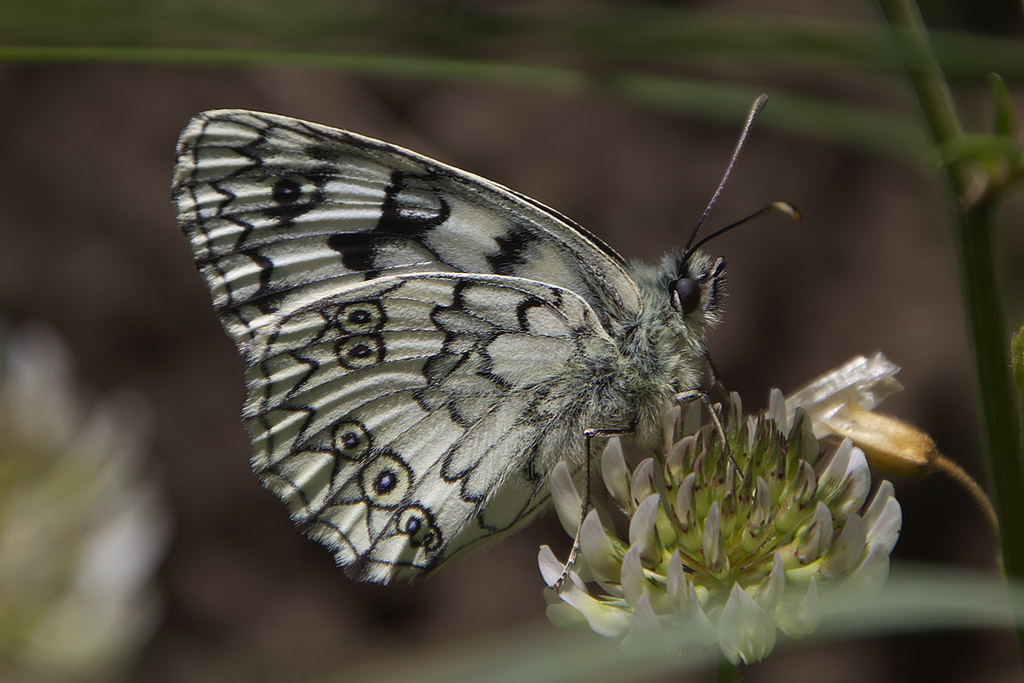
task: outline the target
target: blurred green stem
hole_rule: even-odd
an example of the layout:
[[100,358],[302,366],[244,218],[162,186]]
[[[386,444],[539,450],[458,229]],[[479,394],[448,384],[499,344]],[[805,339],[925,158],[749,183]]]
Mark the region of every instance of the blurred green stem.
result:
[[[1024,578],[1024,476],[1020,447],[1020,431],[1008,363],[1009,353],[994,255],[998,193],[991,184],[978,186],[977,167],[969,160],[942,165],[949,191],[954,234],[959,253],[965,310],[976,363],[988,457],[988,472],[1000,525],[1004,570],[1011,577]],[[924,114],[933,142],[939,148],[963,134],[947,83],[930,50],[927,33],[916,6],[911,0],[880,0],[881,7],[893,31],[913,89]],[[1024,654],[1024,625],[1018,622],[1018,641]]]
[[722,656],[720,655],[718,661],[718,665],[716,683],[740,683],[741,679],[739,666],[732,664]]
[[[1011,341],[1011,367],[1016,391],[1018,396],[1019,420],[1018,425],[1020,429],[1019,436],[1020,460],[1024,463],[1024,326],[1017,331]],[[1024,645],[1021,650],[1024,651]]]
[[[546,65],[477,59],[462,59],[424,55],[374,54],[195,48],[76,46],[0,46],[0,65],[6,62],[30,64],[70,63],[157,64],[293,68],[343,71],[355,76],[474,84],[486,87],[515,87],[567,95],[594,94],[616,98],[650,110],[716,121],[742,122],[742,115],[762,90],[755,86],[618,70],[575,69]],[[909,117],[887,113],[875,107],[860,106],[779,90],[772,90],[772,104],[759,119],[758,127],[773,127],[803,136],[918,160],[926,143],[916,122]]]
[[1024,401],[1024,326],[1014,336],[1011,345],[1011,364],[1014,380],[1019,397]]

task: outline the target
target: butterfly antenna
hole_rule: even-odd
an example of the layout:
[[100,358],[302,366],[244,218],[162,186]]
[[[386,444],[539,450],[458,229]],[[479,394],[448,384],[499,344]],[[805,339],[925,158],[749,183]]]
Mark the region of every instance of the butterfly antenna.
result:
[[754,103],[747,117],[726,169],[717,188],[708,203],[690,236],[683,250],[683,254],[690,254],[692,245],[721,194],[747,138],[754,121],[769,99],[766,94],[761,94]]
[[780,201],[775,201],[763,207],[757,211],[728,225],[716,230],[712,233],[704,237],[687,249],[687,254],[691,253],[696,250],[709,241],[770,211],[778,211],[787,215],[797,221],[801,220],[802,215],[798,208],[788,202]]

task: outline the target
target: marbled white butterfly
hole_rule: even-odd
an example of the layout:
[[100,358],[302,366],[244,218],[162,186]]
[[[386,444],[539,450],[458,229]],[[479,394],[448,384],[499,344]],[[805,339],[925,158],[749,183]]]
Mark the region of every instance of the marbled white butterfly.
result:
[[282,499],[299,528],[334,551],[338,563],[355,579],[385,583],[424,574],[527,523],[547,502],[546,474],[563,459],[577,475],[589,467],[587,430],[630,432],[642,444],[659,444],[664,409],[698,386],[707,327],[717,323],[724,294],[725,264],[689,246],[654,265],[626,261],[594,235],[552,209],[503,186],[385,142],[297,119],[240,110],[216,110],[195,116],[179,138],[173,189],[180,220],[223,325],[245,359],[248,392],[242,415],[253,444],[252,467],[265,486]]

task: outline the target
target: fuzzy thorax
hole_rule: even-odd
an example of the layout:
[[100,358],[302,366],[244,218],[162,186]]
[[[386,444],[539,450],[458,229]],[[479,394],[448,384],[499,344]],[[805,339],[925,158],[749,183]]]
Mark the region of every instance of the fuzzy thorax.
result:
[[[643,307],[638,319],[623,327],[616,340],[619,352],[616,374],[628,399],[637,441],[646,445],[656,445],[660,440],[662,416],[676,394],[697,388],[700,383],[700,363],[705,351],[705,331],[719,322],[724,295],[725,263],[721,258],[713,259],[700,252],[689,255],[667,254],[657,266],[634,261],[629,264],[628,270],[641,292]],[[699,295],[687,303],[679,292],[695,285]]]

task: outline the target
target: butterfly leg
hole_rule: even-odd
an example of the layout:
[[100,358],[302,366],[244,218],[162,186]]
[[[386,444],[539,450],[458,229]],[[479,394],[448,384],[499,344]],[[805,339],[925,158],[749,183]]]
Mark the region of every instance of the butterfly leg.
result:
[[631,430],[587,429],[584,431],[585,441],[585,480],[583,501],[581,507],[581,514],[569,556],[560,575],[550,588],[557,591],[566,580],[576,561],[580,548],[581,531],[585,520],[591,509],[591,497],[593,458],[591,452],[592,441],[596,437],[612,437],[630,433]]
[[711,401],[708,393],[702,390],[695,390],[697,389],[678,393],[674,396],[676,403],[689,402],[695,400],[700,400],[708,410],[711,420],[723,441],[723,444],[727,445],[724,428],[717,411]]
[[729,460],[736,468],[738,473],[743,472],[732,455],[721,419],[715,407],[711,402],[709,394],[706,391],[695,389],[676,394],[674,398],[677,403],[681,403],[696,400],[700,400],[708,410],[710,416],[716,430],[722,440],[723,447]]
[[704,349],[704,357],[707,364],[712,384],[712,387],[717,387],[724,394],[728,394],[718,372],[712,356],[709,349]]

